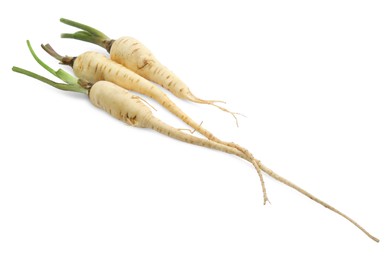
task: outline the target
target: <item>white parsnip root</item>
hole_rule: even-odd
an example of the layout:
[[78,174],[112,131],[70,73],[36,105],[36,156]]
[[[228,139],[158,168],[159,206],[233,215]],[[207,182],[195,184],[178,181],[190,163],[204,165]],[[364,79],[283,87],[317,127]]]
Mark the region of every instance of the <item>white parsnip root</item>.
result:
[[147,79],[160,85],[172,93],[179,98],[197,103],[211,105],[216,107],[225,112],[227,112],[233,115],[237,123],[236,113],[230,111],[214,103],[225,103],[224,101],[216,100],[206,100],[198,98],[192,93],[187,85],[176,75],[161,63],[152,53],[149,49],[136,39],[128,36],[118,38],[112,43],[110,51],[110,58],[114,61],[122,65],[135,72],[139,75]]

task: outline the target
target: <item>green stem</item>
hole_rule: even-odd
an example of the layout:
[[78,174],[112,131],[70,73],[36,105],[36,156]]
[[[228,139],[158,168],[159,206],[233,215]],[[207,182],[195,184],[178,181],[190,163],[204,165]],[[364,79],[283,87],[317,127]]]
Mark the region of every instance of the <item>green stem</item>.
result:
[[71,34],[73,33],[63,33],[61,34],[61,38],[65,38],[74,39],[87,42],[98,45],[104,48],[105,48],[105,41],[98,37],[88,33],[89,32],[82,31],[78,31],[78,32]]
[[68,38],[75,39],[92,43],[100,46],[104,48],[109,52],[110,52],[111,46],[114,41],[102,32],[94,28],[84,24],[79,23],[75,21],[69,20],[61,17],[60,21],[65,24],[78,28],[82,30],[72,34],[70,33],[65,33],[61,34],[61,38]]
[[72,75],[61,69],[60,69],[56,71],[43,62],[36,54],[31,45],[29,40],[27,40],[27,44],[30,51],[30,52],[36,61],[45,69],[52,74],[65,82],[69,84],[77,84],[78,79],[72,76]]
[[44,68],[49,72],[52,74],[57,77],[56,72],[55,70],[51,68],[41,60],[39,58],[36,54],[31,45],[29,40],[26,41],[30,52],[36,61]]
[[60,21],[65,24],[81,29],[95,36],[102,38],[109,39],[109,37],[107,36],[102,32],[94,28],[84,24],[78,22],[63,18],[61,18]]
[[12,69],[13,71],[36,79],[52,86],[58,89],[66,91],[70,91],[88,94],[88,90],[87,89],[82,87],[78,84],[68,84],[55,82],[49,79],[30,71],[14,66]]

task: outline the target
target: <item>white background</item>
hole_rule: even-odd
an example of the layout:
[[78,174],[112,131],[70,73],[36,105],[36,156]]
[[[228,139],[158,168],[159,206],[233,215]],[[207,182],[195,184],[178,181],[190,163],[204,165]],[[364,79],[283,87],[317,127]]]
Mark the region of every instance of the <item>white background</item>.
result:
[[[388,1],[193,1],[108,1],[100,3],[67,0],[62,2],[12,1],[2,7],[1,24],[2,29],[0,75],[1,92],[0,97],[1,128],[0,143],[0,259],[84,259],[247,259],[391,259],[390,195],[391,119],[391,7]],[[265,177],[271,205],[263,206],[260,184],[255,170],[246,162],[233,156],[181,143],[148,130],[131,128],[93,107],[85,96],[60,91],[11,71],[13,64],[49,76],[32,60],[24,41],[29,38],[40,57],[56,68],[61,66],[39,49],[39,44],[49,42],[62,54],[77,55],[86,50],[104,50],[90,44],[59,38],[60,32],[73,32],[74,28],[59,23],[60,16],[77,20],[97,27],[113,38],[129,34],[145,43],[159,59],[183,79],[199,97],[227,100],[227,108],[246,114],[236,129],[233,119],[215,108],[183,102],[173,97],[174,101],[196,120],[223,140],[234,141],[246,147],[266,165],[351,216],[381,240],[379,244],[372,241],[347,221],[271,178]],[[186,127],[156,104],[160,117],[177,127]]]

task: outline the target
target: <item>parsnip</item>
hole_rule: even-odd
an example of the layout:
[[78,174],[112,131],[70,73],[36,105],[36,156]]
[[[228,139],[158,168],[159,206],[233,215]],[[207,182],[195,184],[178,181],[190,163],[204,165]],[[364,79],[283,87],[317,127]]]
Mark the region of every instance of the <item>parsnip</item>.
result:
[[34,73],[17,67],[12,67],[13,71],[35,78],[59,89],[78,92],[88,94],[90,101],[96,106],[106,111],[115,117],[130,125],[138,127],[150,128],[163,134],[181,141],[233,154],[246,160],[253,164],[260,174],[259,168],[271,177],[295,190],[346,219],[358,228],[374,241],[379,242],[379,239],[373,236],[355,221],[340,211],[284,178],[280,176],[264,165],[260,161],[250,158],[245,154],[237,149],[209,140],[200,138],[187,134],[164,123],[155,117],[149,107],[144,104],[141,99],[122,88],[110,82],[104,81],[97,81],[94,85],[84,80],[77,79],[62,70],[55,71],[41,61],[36,55],[28,42],[29,49],[37,62],[54,75],[66,82],[67,84],[57,83]]

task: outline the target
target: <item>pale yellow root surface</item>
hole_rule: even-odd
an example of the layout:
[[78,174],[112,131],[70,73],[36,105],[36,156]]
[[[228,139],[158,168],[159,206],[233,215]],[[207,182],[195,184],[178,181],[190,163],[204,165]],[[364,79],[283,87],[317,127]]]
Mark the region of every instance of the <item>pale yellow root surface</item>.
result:
[[238,126],[238,121],[236,117],[238,113],[232,112],[225,108],[215,104],[215,103],[220,102],[224,103],[223,101],[215,100],[207,100],[196,97],[181,79],[157,60],[150,50],[137,40],[131,37],[122,37],[116,40],[115,40],[110,49],[110,55],[111,59],[121,64],[141,76],[160,85],[172,93],[179,98],[197,103],[211,105],[216,107],[223,111],[231,114],[235,119]]

